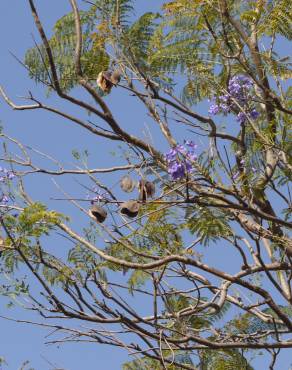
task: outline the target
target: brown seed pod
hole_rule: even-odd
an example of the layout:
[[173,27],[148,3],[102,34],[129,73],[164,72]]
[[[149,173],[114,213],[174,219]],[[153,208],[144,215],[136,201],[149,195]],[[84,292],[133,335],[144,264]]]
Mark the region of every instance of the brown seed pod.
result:
[[154,183],[150,181],[140,180],[139,183],[139,200],[143,201],[144,202],[149,198],[153,198],[153,197],[155,194],[155,185]]
[[113,84],[111,81],[111,73],[106,71],[101,71],[103,72],[100,72],[97,78],[96,82],[99,88],[104,92],[108,93],[110,92],[113,85]]
[[111,75],[111,81],[115,86],[120,82],[121,78],[121,71],[117,69],[116,70],[115,69]]
[[133,181],[129,175],[126,175],[122,177],[120,181],[120,186],[123,191],[129,193],[133,191],[135,186],[135,182]]
[[4,250],[4,238],[3,240],[2,236],[0,236],[0,258]]
[[135,218],[138,214],[140,208],[140,204],[137,201],[133,200],[129,200],[131,201],[127,201],[121,204],[120,208],[120,212],[125,215],[131,218]]
[[93,217],[94,217],[97,222],[102,223],[104,222],[107,216],[107,211],[105,209],[98,205],[93,205],[89,211],[89,214]]

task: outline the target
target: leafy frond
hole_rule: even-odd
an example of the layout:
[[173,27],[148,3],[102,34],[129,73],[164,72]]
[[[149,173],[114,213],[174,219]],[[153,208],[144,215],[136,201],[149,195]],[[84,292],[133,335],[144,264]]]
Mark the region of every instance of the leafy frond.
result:
[[127,55],[130,51],[131,60],[135,60],[135,62],[139,67],[143,69],[147,68],[149,53],[150,52],[149,48],[150,42],[154,34],[157,25],[156,21],[159,15],[154,13],[149,12],[144,14],[127,29],[122,38],[122,42],[124,49],[124,51]]
[[235,350],[216,351],[208,350],[200,351],[201,366],[200,369],[203,370],[253,370],[253,369],[243,355],[239,351]]
[[100,21],[105,22],[109,25],[111,25],[114,27],[127,27],[129,23],[129,17],[134,14],[133,0],[122,0],[118,1],[114,0],[94,0],[92,9],[94,9],[98,12]]
[[[73,14],[69,13],[57,21],[54,28],[54,33],[49,42],[52,51],[61,88],[66,92],[71,89],[78,83],[75,71],[74,60],[76,37],[75,33],[74,18]],[[81,56],[81,64],[84,75],[89,79],[95,79],[100,71],[107,69],[109,64],[109,58],[103,46],[97,43],[96,37],[92,37],[96,19],[96,15],[91,11],[86,12],[80,12],[81,22],[83,29],[83,48]],[[41,44],[27,51],[25,57],[25,63],[29,70],[30,76],[37,82],[43,82],[47,84],[51,87],[50,70],[48,59],[44,45]]]
[[207,246],[210,242],[214,242],[222,237],[227,237],[232,235],[232,231],[228,223],[228,219],[223,211],[217,209],[213,209],[205,207],[204,208],[198,207],[193,210],[191,215],[188,220],[187,225],[191,233],[195,234],[201,238],[203,244]]
[[259,33],[264,33],[270,36],[277,33],[290,40],[292,39],[292,8],[290,0],[279,0],[277,1],[269,1],[269,3],[266,10],[265,15],[261,20],[259,28]]

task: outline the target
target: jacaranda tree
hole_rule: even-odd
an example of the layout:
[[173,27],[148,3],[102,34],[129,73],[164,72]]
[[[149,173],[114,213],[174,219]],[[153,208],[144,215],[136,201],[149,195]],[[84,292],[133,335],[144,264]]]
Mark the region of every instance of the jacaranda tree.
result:
[[[165,1],[159,13],[147,13],[137,18],[134,11],[137,2],[129,0],[69,0],[72,11],[56,21],[54,29],[46,31],[34,0],[27,0],[39,37],[26,53],[22,62],[30,77],[47,91],[48,101],[41,101],[33,91],[27,94],[27,104],[19,105],[9,93],[9,86],[1,87],[2,99],[17,111],[42,110],[86,131],[99,142],[106,141],[111,149],[116,148],[116,158],[105,152],[99,154],[113,163],[110,167],[99,168],[88,166],[88,152],[73,151],[73,157],[80,164],[74,168],[63,167],[62,158],[54,159],[47,153],[29,150],[28,145],[1,132],[3,146],[1,174],[1,293],[11,299],[24,300],[26,307],[45,318],[46,328],[55,328],[55,342],[88,341],[122,348],[130,353],[129,361],[122,366],[124,370],[153,369],[252,369],[248,353],[261,350],[271,357],[270,369],[274,368],[279,352],[292,348],[292,269],[292,242],[288,235],[291,224],[291,194],[288,187],[291,176],[291,88],[288,84],[291,72],[285,46],[292,38],[292,13],[290,0],[187,0]],[[74,204],[80,215],[80,220],[58,211],[58,204],[34,199],[25,180],[31,176],[38,177],[40,187],[45,177],[64,176],[69,174],[80,183],[80,195],[70,193],[70,187],[59,187],[54,197]],[[137,115],[127,126],[112,109],[113,99],[131,95],[131,107],[140,105],[141,115],[147,113],[152,126],[146,127]],[[51,95],[64,102],[64,110],[49,104]],[[225,267],[218,267],[216,260],[223,252],[226,257]],[[46,167],[38,164],[37,155],[51,162]],[[27,270],[36,286],[26,283]]]

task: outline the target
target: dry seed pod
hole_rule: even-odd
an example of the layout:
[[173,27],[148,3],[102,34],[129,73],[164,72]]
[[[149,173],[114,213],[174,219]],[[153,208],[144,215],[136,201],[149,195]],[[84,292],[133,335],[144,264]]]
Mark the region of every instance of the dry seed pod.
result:
[[111,74],[110,72],[102,71],[104,72],[100,72],[97,78],[96,82],[99,88],[104,92],[108,93],[110,92],[113,85],[111,81]]
[[100,223],[104,222],[107,216],[107,211],[105,209],[98,205],[93,205],[89,211],[89,214],[94,217],[96,221]]
[[129,193],[133,191],[135,186],[135,182],[133,181],[129,175],[127,175],[123,177],[122,178],[120,181],[120,186],[123,191]]
[[4,240],[0,235],[0,258],[4,250]]
[[140,180],[139,183],[139,200],[143,201],[144,203],[148,198],[152,197],[151,198],[155,195],[155,185],[154,183],[150,181]]
[[120,70],[116,69],[118,70],[114,70],[111,76],[111,81],[115,86],[120,82],[121,78],[121,74]]
[[129,201],[127,201],[121,204],[120,208],[120,212],[125,215],[131,218],[133,218],[137,216],[139,211],[140,205],[137,201],[131,200]]

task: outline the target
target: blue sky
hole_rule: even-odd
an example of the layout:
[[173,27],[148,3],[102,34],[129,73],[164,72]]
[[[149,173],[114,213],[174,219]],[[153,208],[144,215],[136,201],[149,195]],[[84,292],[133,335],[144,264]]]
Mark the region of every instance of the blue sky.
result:
[[[66,344],[59,347],[45,345],[47,332],[39,328],[24,324],[17,324],[0,318],[0,357],[4,356],[8,363],[8,369],[18,369],[23,361],[30,360],[31,366],[38,370],[52,369],[51,362],[56,367],[68,370],[117,370],[121,368],[121,363],[127,360],[125,352],[121,350],[90,344],[76,345]],[[74,161],[71,154],[72,149],[84,150],[88,149],[91,154],[90,164],[95,167],[103,167],[115,164],[122,164],[121,160],[108,154],[114,147],[110,148],[105,141],[98,141],[82,129],[67,122],[55,116],[40,111],[20,112],[13,111],[0,100],[0,119],[4,128],[5,132],[25,143],[63,160],[67,167],[71,166]],[[27,48],[33,46],[32,33],[38,41],[38,36],[29,9],[28,2],[16,0],[1,0],[0,5],[1,20],[0,25],[1,44],[0,67],[0,83],[6,87],[7,92],[12,98],[26,96],[31,89],[37,97],[46,98],[43,90],[27,77],[26,72],[13,57],[10,52],[22,59]],[[154,129],[153,124],[141,106],[132,103],[132,98],[115,90],[110,97],[110,105],[124,127],[131,129],[132,133],[141,134],[141,130]],[[69,1],[63,0],[36,0],[39,13],[45,27],[49,32],[56,20],[70,10]],[[50,197],[56,190],[51,180],[44,177],[37,181],[36,177],[28,184],[34,195],[34,199],[45,199]],[[0,315],[18,318],[24,318],[23,311],[18,308],[6,309],[7,300],[0,297]],[[138,13],[151,10],[156,11],[162,2],[157,0],[137,0]],[[73,219],[78,220],[80,214],[68,204],[52,202],[52,206],[61,211],[72,214]],[[212,256],[218,267],[223,267],[226,262],[226,255],[217,249]],[[283,356],[276,370],[288,370],[289,356],[287,351]],[[260,370],[267,368],[267,362],[261,358],[257,360],[255,368]],[[72,191],[77,195],[84,195],[76,184],[72,182]],[[165,142],[154,135],[154,141],[161,147],[167,147]],[[67,187],[72,178],[67,176],[64,180],[56,179]],[[60,107],[60,101],[51,96],[50,101]],[[229,254],[229,261],[231,266],[237,257]],[[62,103],[62,108],[71,109],[68,104]],[[33,316],[27,312],[24,319],[29,319]],[[18,103],[22,103],[22,98],[17,98]]]
[[[76,345],[66,344],[60,347],[44,345],[48,332],[39,328],[24,324],[16,324],[0,318],[0,357],[4,356],[8,364],[7,368],[11,370],[18,369],[24,360],[30,360],[31,366],[38,370],[52,369],[51,363],[57,368],[69,370],[78,370],[82,369],[91,370],[118,370],[127,357],[124,351],[103,346],[98,346],[90,344],[82,345]],[[107,165],[122,164],[120,159],[109,155],[109,151],[115,149],[101,140],[97,144],[96,139],[80,128],[52,115],[41,112],[14,112],[0,100],[0,120],[6,133],[35,148],[62,159],[67,167],[72,167],[72,149],[84,150],[88,149],[91,154],[91,164],[95,167],[106,167]],[[1,35],[0,80],[10,96],[16,98],[19,104],[25,103],[20,97],[27,96],[29,89],[38,97],[45,98],[45,94],[43,90],[27,77],[25,69],[12,57],[11,52],[21,60],[27,49],[33,46],[32,33],[38,41],[38,35],[29,9],[28,2],[16,0],[0,1],[0,12],[1,16],[0,29]],[[141,119],[141,112],[136,106],[131,104],[131,98],[123,98],[116,90],[111,98],[111,105],[124,125],[132,125],[133,132],[141,133],[140,121],[135,123],[134,117]],[[55,21],[70,10],[69,0],[35,0],[36,5],[48,35]],[[33,181],[28,184],[33,191],[34,199],[46,199],[55,193],[55,188],[50,179],[43,178],[39,182]],[[17,308],[11,309],[6,308],[7,300],[0,296],[0,315],[26,319],[39,318]],[[138,13],[159,8],[159,1],[154,0],[140,1],[138,3]],[[51,206],[71,214],[76,218],[81,216],[72,207],[60,202]],[[56,179],[61,183],[67,184],[71,180],[68,176],[65,180]],[[59,100],[51,97],[51,104],[60,105]],[[146,115],[143,116],[145,120],[142,124],[148,124]],[[69,109],[68,105],[62,103],[62,107]],[[76,192],[81,189],[76,186]],[[85,194],[79,193],[83,197]]]

